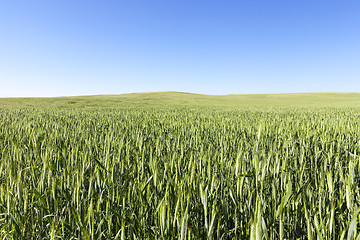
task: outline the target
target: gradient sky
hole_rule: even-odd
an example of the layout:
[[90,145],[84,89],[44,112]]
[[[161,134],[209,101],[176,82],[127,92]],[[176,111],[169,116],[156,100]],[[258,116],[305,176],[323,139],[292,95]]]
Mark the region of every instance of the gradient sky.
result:
[[156,91],[180,91],[210,94],[308,92],[360,92],[360,0],[250,0],[246,1],[236,0],[217,1],[209,0],[112,0],[2,0],[0,4],[0,97],[85,95],[90,94],[113,94]]

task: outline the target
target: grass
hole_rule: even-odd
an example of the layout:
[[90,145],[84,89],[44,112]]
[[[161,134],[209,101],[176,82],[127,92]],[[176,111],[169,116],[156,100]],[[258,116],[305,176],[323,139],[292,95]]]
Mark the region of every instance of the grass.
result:
[[46,98],[0,98],[0,108],[21,108],[42,107],[65,108],[80,108],[89,107],[120,108],[128,106],[135,107],[154,107],[178,106],[193,107],[200,106],[209,107],[214,106],[230,108],[275,107],[303,107],[307,108],[312,107],[360,107],[360,93],[305,93],[283,94],[271,94],[227,95],[207,95],[176,92],[161,92],[157,93],[138,93],[118,95],[102,95],[90,96],[68,97]]
[[64,97],[60,98],[0,99],[0,239],[9,239],[242,239],[355,239],[359,237],[359,201],[360,99],[360,94],[321,93],[317,94],[244,95],[212,96],[170,92],[101,96]]

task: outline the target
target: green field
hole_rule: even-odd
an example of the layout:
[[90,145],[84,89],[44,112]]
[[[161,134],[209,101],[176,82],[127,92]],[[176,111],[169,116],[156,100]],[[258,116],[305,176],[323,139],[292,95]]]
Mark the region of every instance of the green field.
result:
[[0,239],[9,239],[360,239],[360,234],[360,154],[360,93],[334,93],[214,96],[171,92],[116,95],[46,98],[22,98],[0,99]]

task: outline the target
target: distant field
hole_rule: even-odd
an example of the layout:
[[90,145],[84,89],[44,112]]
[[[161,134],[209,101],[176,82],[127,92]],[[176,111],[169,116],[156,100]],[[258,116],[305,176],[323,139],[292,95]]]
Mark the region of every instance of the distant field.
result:
[[71,108],[96,107],[111,107],[111,108],[131,106],[162,106],[166,105],[177,106],[208,106],[241,107],[360,107],[360,93],[303,93],[281,94],[260,94],[238,95],[206,95],[176,92],[160,92],[158,93],[138,93],[118,95],[100,95],[72,97],[40,98],[0,98],[0,108],[7,108],[12,107],[16,108],[31,107],[48,107]]
[[216,96],[171,92],[116,95],[46,98],[22,98],[0,99],[0,239],[250,239],[358,239],[360,235],[360,165],[360,93],[332,93]]

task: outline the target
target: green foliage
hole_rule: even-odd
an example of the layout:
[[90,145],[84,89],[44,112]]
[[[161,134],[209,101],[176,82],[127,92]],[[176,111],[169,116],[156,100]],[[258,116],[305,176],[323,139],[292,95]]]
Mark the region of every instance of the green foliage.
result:
[[[207,100],[200,100],[196,97],[181,94],[174,100],[158,101],[161,97],[151,97],[145,105],[136,100],[116,100],[115,96],[87,98],[89,102],[77,107],[67,101],[83,101],[78,98],[50,99],[48,105],[45,98],[33,106],[17,105],[7,98],[8,104],[3,104],[0,111],[0,239],[234,239],[359,239],[360,195],[359,189],[360,115],[355,100],[345,108],[335,104],[320,108],[293,100],[288,106],[275,104],[276,100],[271,108],[251,102],[247,104],[203,96]],[[198,100],[186,102],[193,97]]]

